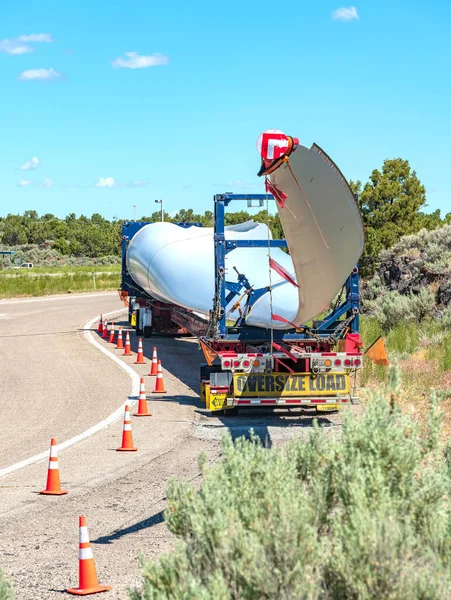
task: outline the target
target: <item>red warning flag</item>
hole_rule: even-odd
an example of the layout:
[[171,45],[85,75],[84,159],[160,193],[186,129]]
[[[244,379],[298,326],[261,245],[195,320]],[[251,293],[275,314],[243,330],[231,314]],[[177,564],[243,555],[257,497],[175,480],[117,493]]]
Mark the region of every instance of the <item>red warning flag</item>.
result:
[[284,208],[288,195],[277,188],[267,179],[265,181],[265,187],[267,192],[272,194],[282,209]]
[[297,329],[297,326],[290,321],[281,316],[276,314],[272,314],[272,320],[281,322],[286,323],[292,325],[293,328]]
[[211,366],[213,363],[217,355],[217,353],[212,350],[206,343],[201,340],[200,339],[200,344],[206,360],[208,365]]
[[389,363],[384,344],[382,337],[383,336],[379,336],[373,344],[366,350],[365,355],[375,364],[383,366],[387,366]]
[[275,271],[284,279],[296,287],[300,287],[297,283],[293,278],[286,270],[285,268],[272,258],[270,256],[270,267]]

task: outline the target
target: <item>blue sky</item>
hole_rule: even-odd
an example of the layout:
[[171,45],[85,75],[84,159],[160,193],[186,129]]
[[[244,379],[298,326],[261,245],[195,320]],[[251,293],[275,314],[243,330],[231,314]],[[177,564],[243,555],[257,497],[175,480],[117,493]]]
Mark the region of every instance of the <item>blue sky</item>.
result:
[[451,56],[451,5],[446,0],[344,3],[337,1],[309,2],[209,2],[90,1],[69,2],[27,0],[3,3],[0,27],[0,215],[32,209],[63,216],[70,212],[125,218],[133,216],[132,205],[136,203],[138,216],[156,211],[155,198],[163,198],[167,211],[191,207],[201,212],[212,208],[212,194],[226,191],[263,193],[262,181],[256,176],[260,163],[255,144],[260,132],[275,127],[297,137],[307,146],[316,141],[335,161],[348,178],[366,181],[373,168],[379,168],[385,158],[407,158],[427,188],[429,210],[451,211],[450,175],[451,171],[451,82],[449,63]]

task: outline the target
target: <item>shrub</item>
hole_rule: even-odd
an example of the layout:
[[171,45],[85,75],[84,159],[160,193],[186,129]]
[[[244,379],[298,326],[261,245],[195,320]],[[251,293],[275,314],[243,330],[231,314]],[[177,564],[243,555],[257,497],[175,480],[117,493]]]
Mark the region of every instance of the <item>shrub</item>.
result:
[[451,304],[442,312],[441,323],[444,328],[451,329]]
[[448,497],[451,492],[450,450],[443,459],[439,451],[440,415],[436,398],[431,398],[428,433],[421,440],[416,420],[401,413],[396,400],[400,397],[399,372],[390,370],[388,385],[376,391],[360,419],[351,413],[345,415],[341,434],[332,437],[316,425],[310,435],[281,448],[265,449],[257,439],[232,441],[230,435],[223,440],[223,460],[211,468],[201,461],[203,480],[198,493],[188,483],[172,482],[168,494],[168,506],[165,516],[168,527],[179,539],[174,551],[162,557],[159,565],[143,561],[143,587],[129,592],[133,600],[255,600],[259,599],[304,600],[372,600],[378,598],[397,600],[447,600],[451,584],[451,508]]
[[433,292],[429,289],[421,289],[418,294],[401,295],[398,291],[392,291],[382,295],[379,301],[370,301],[368,308],[377,319],[385,332],[410,321],[415,321],[419,323],[432,315],[435,307],[435,298]]
[[413,316],[411,303],[409,296],[404,296],[395,291],[393,291],[386,294],[380,299],[379,306],[376,316],[380,324],[384,331],[387,331],[391,329],[401,322],[412,320]]
[[2,571],[0,569],[0,600],[13,600],[13,588],[11,583],[5,577]]
[[409,299],[410,303],[410,307],[412,318],[418,322],[422,321],[426,318],[431,316],[435,307],[435,297],[432,290],[423,288],[415,295],[411,293]]

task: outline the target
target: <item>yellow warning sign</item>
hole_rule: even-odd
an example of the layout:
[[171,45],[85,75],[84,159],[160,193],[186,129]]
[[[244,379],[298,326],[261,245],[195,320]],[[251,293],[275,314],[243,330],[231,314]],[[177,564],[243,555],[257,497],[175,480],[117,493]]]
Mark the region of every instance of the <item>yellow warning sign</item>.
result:
[[294,397],[315,395],[320,396],[332,396],[346,394],[350,392],[350,379],[347,373],[322,373],[315,375],[308,373],[301,373],[243,374],[239,373],[233,375],[235,397]]
[[135,327],[136,325],[136,312],[134,312],[131,314],[131,318],[130,323],[132,327]]
[[222,393],[220,394],[210,394],[210,398],[209,409],[212,411],[221,410],[227,407],[227,395],[226,393]]

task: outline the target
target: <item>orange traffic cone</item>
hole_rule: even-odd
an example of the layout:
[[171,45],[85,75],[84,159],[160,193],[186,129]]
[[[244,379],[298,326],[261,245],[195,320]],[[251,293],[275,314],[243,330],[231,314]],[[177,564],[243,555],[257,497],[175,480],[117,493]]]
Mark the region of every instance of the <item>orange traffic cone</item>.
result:
[[109,343],[115,343],[115,333],[114,322],[112,322],[110,330],[109,341]]
[[50,448],[47,480],[46,489],[39,492],[40,494],[51,495],[63,495],[69,493],[65,490],[62,490],[60,484],[60,479],[58,463],[56,444],[55,438],[52,438]]
[[122,333],[122,327],[119,327],[117,341],[116,349],[124,349]]
[[140,417],[141,416],[153,416],[148,412],[147,401],[145,391],[144,382],[144,378],[141,378],[140,385],[140,391],[138,405],[138,412],[133,414],[135,415],[134,416]]
[[125,408],[123,429],[122,442],[121,447],[116,449],[118,451],[136,451],[139,449],[133,446],[133,440],[129,408],[126,404]]
[[106,317],[104,320],[103,327],[102,338],[108,338],[108,323]]
[[99,334],[103,332],[103,318],[101,314],[100,313],[100,317],[97,330]]
[[158,360],[158,369],[156,381],[156,386],[152,393],[166,393],[166,391],[164,388],[164,384],[162,371],[161,362],[162,361]]
[[149,375],[150,376],[156,376],[158,372],[158,367],[157,350],[155,346],[153,349],[152,361],[151,364],[151,369]]
[[78,588],[70,588],[65,591],[75,595],[84,595],[93,594],[106,591],[111,590],[112,586],[103,586],[99,585],[98,581],[87,528],[86,524],[86,520],[84,516],[79,516],[79,584]]
[[136,359],[135,364],[145,364],[144,356],[143,355],[143,349],[142,338],[139,338],[138,349],[138,351]]
[[124,351],[123,355],[125,356],[132,355],[130,341],[130,335],[128,331],[126,333],[126,339]]

